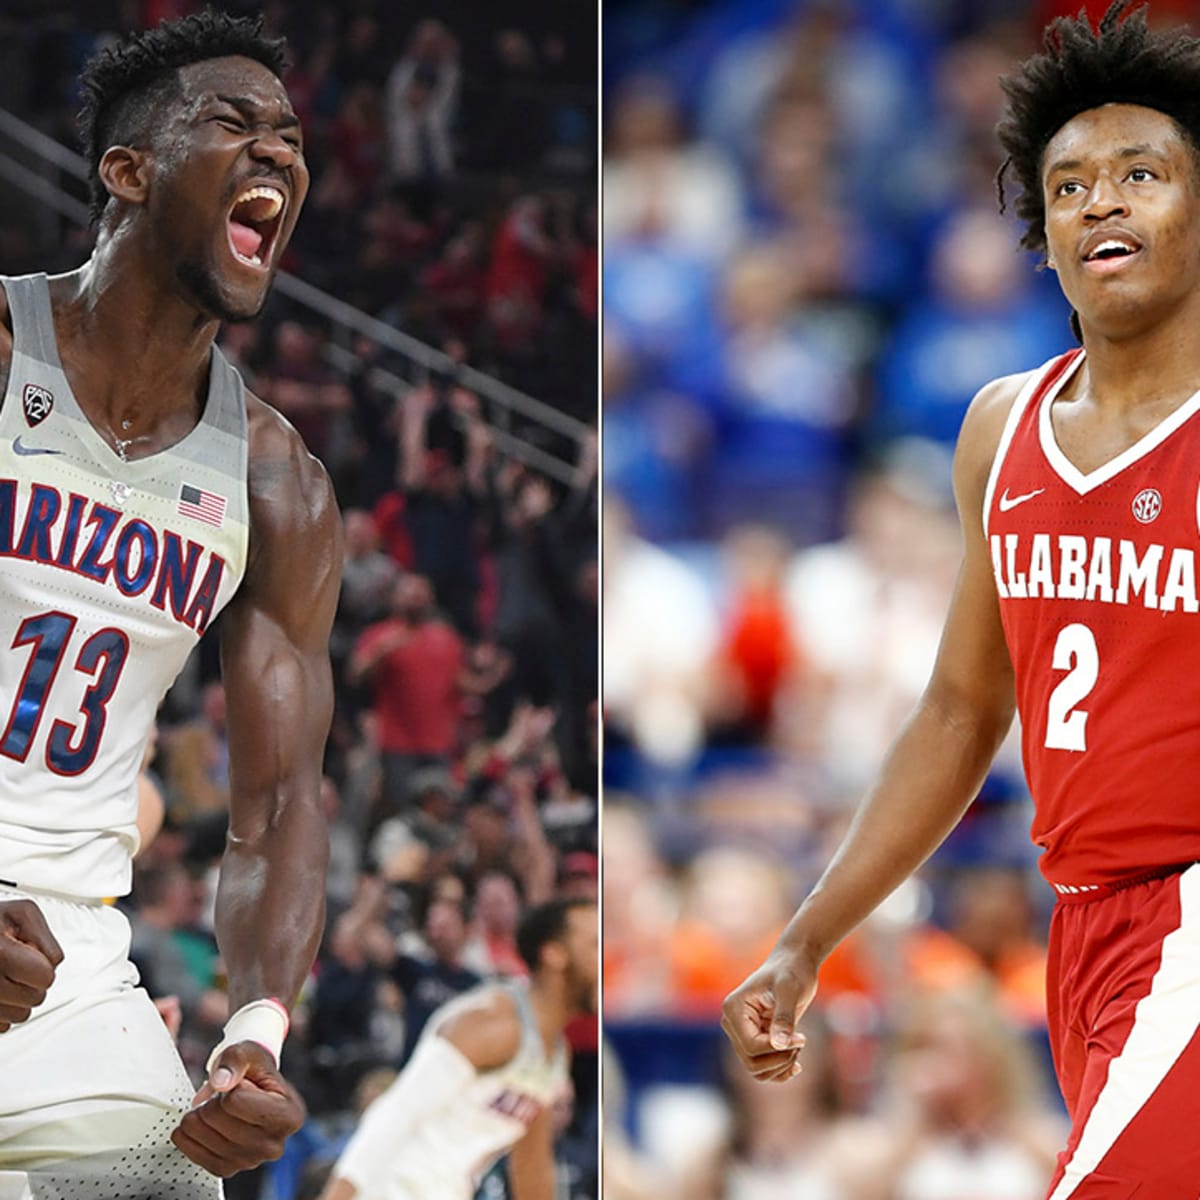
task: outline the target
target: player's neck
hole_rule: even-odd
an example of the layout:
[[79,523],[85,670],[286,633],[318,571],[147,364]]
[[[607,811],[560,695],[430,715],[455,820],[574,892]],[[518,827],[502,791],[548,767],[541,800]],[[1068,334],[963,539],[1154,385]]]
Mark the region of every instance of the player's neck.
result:
[[218,326],[216,322],[198,323],[196,311],[185,312],[177,297],[166,296],[150,271],[143,271],[126,256],[119,265],[110,257],[98,253],[79,270],[50,280],[51,301],[59,353],[75,398],[94,427],[111,440],[125,438],[136,454],[180,441],[200,418],[208,382],[212,343]]
[[530,1001],[539,1030],[548,1054],[557,1045],[572,1014],[560,981],[533,976],[529,988]]
[[207,369],[219,322],[203,314],[182,298],[177,290],[134,259],[134,251],[118,255],[99,246],[91,259],[75,272],[50,282],[61,352],[87,361],[89,386],[99,396],[120,393],[144,406],[151,404],[167,409],[191,402]]
[[1086,388],[1096,406],[1118,412],[1129,412],[1167,400],[1177,399],[1181,402],[1200,388],[1200,305],[1188,305],[1188,310],[1127,337],[1109,337],[1084,325],[1084,344],[1086,352]]

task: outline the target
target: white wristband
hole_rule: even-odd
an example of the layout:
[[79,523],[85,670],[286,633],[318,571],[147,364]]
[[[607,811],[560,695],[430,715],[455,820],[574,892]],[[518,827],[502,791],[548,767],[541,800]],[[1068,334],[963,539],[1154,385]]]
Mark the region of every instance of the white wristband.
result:
[[244,1041],[253,1041],[267,1049],[278,1067],[283,1043],[288,1031],[290,1020],[288,1012],[284,1005],[274,998],[263,998],[245,1004],[230,1016],[224,1027],[222,1039],[210,1054],[206,1064],[206,1073],[210,1073],[218,1056],[229,1046]]

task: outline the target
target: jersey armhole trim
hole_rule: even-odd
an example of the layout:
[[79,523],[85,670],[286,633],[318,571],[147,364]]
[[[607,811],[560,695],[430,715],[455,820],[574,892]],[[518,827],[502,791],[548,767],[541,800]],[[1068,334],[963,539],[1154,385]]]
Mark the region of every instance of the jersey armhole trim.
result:
[[989,536],[990,513],[1000,472],[1023,415],[1037,396],[1041,395],[1047,382],[1058,376],[1079,351],[1069,352],[1050,360],[1041,367],[1036,369],[1022,387],[1013,403],[1005,423],[993,460],[984,494],[981,522],[985,539]]

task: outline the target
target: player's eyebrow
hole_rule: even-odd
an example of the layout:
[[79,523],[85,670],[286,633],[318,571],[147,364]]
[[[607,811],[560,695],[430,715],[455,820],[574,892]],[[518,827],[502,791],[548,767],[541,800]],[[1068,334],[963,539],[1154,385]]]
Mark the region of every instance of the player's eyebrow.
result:
[[[253,118],[266,110],[254,101],[246,97],[232,96],[218,93],[213,96],[215,100],[235,108],[239,113],[248,118]],[[300,120],[294,112],[288,109],[281,116],[276,124],[276,128],[296,128],[300,126]]]
[[[1130,146],[1123,147],[1116,151],[1114,157],[1122,160],[1146,156],[1153,157],[1160,160],[1166,157],[1160,148],[1144,143]],[[1048,177],[1060,172],[1077,170],[1084,166],[1083,160],[1076,158],[1059,160],[1047,168],[1046,175]]]

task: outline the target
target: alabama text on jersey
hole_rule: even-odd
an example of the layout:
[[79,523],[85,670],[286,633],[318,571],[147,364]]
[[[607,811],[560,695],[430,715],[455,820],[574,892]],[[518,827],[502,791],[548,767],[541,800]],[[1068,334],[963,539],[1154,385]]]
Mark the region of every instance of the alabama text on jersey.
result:
[[1200,544],[1200,392],[1129,448],[1091,472],[1082,472],[1064,455],[1055,438],[1051,406],[1085,359],[1075,350],[1035,371],[1012,408],[988,482],[983,516],[1004,629],[1015,674],[1026,773],[1035,804],[1033,838],[1045,850],[1040,865],[1049,882],[1068,891],[1130,878],[1167,865],[1200,859],[1200,815],[1195,782],[1200,776],[1200,611],[1196,559]]

